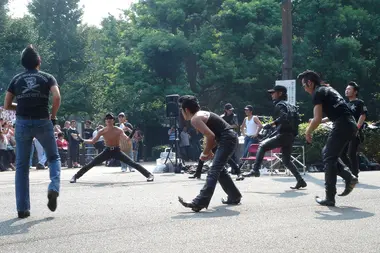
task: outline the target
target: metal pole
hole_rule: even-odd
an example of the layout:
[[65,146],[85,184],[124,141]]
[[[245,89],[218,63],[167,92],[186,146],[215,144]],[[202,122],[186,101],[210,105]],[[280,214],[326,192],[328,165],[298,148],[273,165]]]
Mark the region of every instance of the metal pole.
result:
[[282,6],[281,4],[282,12],[282,52],[283,56],[282,73],[282,79],[284,80],[288,80],[292,79],[292,60],[293,56],[292,43],[292,5],[291,0],[282,0]]

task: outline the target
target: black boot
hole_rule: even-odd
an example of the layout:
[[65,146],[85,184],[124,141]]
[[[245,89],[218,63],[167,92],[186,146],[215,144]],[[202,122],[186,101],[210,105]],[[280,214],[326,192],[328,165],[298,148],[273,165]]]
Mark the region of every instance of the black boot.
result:
[[260,177],[260,172],[259,170],[255,171],[256,170],[252,170],[248,172],[243,174],[243,177],[253,177],[251,176],[256,177]]
[[56,210],[57,206],[57,199],[59,195],[59,193],[55,191],[51,190],[49,190],[48,193],[48,203],[47,205],[50,211],[51,210],[53,213]]
[[71,183],[76,183],[77,178],[75,174],[71,179],[70,182]]
[[30,216],[30,211],[26,210],[28,211],[18,211],[18,218],[22,219],[26,218]]
[[335,206],[335,200],[329,199],[325,198],[327,199],[321,199],[320,197],[316,196],[315,199],[317,203],[323,206]]
[[355,187],[358,182],[358,179],[356,177],[352,177],[350,181],[346,180],[345,183],[345,190],[340,194],[337,196],[346,196],[352,192],[352,191]]
[[302,179],[298,180],[296,186],[292,187],[289,188],[293,189],[297,189],[297,190],[301,188],[305,188],[307,185],[307,183],[301,178]]
[[[317,196],[316,195],[315,199],[317,203],[323,206],[335,206],[335,197],[336,191],[332,191],[326,190],[326,198],[324,199],[321,198]],[[327,189],[329,189],[328,187]]]
[[200,179],[201,177],[201,175],[196,173],[191,176],[189,176],[189,179]]
[[236,205],[240,204],[241,200],[241,197],[234,199],[232,199],[229,197],[226,199],[221,198],[223,199],[221,200],[223,204],[230,205]]
[[242,174],[238,174],[237,179],[236,177],[236,181],[240,181],[244,180],[244,176]]
[[154,175],[152,174],[150,174],[148,178],[147,176],[147,182],[153,182],[154,180]]
[[195,212],[199,212],[200,211],[204,208],[208,209],[208,206],[197,204],[193,202],[185,202],[182,197],[178,197],[179,202],[185,207],[190,208]]

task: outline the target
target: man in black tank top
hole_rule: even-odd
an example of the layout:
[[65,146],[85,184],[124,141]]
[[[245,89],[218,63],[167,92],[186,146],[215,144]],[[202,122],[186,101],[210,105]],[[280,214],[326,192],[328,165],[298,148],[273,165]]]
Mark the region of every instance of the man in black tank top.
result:
[[333,122],[333,128],[329,134],[325,146],[322,151],[324,167],[325,167],[325,184],[326,198],[322,199],[317,196],[316,202],[324,206],[335,206],[335,202],[337,175],[341,176],[345,181],[345,190],[338,196],[346,196],[353,190],[358,181],[349,171],[339,157],[347,143],[355,137],[357,133],[357,127],[352,112],[349,108],[341,95],[336,90],[329,86],[321,85],[321,80],[318,74],[312,71],[308,70],[298,75],[297,79],[301,80],[303,87],[312,97],[314,116],[305,132],[306,141],[312,143],[312,133],[319,125],[322,121],[323,112],[327,116],[329,120]]
[[291,155],[293,148],[293,143],[298,129],[293,129],[289,115],[290,106],[286,103],[287,97],[287,90],[285,86],[278,85],[268,91],[271,95],[275,108],[275,120],[271,123],[264,126],[264,129],[269,129],[275,126],[276,128],[275,135],[265,140],[260,144],[252,171],[242,175],[248,177],[254,176],[259,178],[260,174],[259,168],[260,170],[265,153],[276,148],[281,147],[282,157],[282,161],[285,167],[290,170],[298,182],[292,189],[298,189],[306,187],[307,185],[296,167],[291,161]]
[[[181,103],[182,113],[185,120],[190,120],[192,125],[200,132],[203,134],[206,139],[206,146],[200,157],[200,160],[205,161],[214,158],[213,163],[210,169],[204,186],[197,197],[190,202],[186,202],[179,196],[179,202],[184,206],[192,209],[193,211],[198,212],[203,208],[207,208],[213,195],[218,180],[223,189],[228,195],[227,199],[222,200],[223,204],[235,205],[239,204],[242,196],[227,171],[225,165],[235,151],[238,140],[236,133],[233,131],[232,127],[219,116],[211,112],[201,111],[197,99],[193,96],[186,95],[179,98],[179,103]],[[217,150],[214,156],[212,149],[217,146]]]

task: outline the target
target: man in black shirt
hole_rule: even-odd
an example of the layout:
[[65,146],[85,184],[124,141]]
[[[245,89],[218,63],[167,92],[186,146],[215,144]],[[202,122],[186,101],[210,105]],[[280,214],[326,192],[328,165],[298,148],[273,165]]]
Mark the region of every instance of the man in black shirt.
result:
[[337,91],[331,87],[321,85],[321,80],[318,74],[312,71],[308,70],[300,74],[296,77],[302,81],[302,85],[307,93],[309,93],[312,97],[314,116],[305,132],[305,138],[308,143],[312,143],[312,132],[318,127],[322,120],[323,113],[335,124],[327,139],[326,144],[322,152],[325,169],[325,182],[326,198],[322,200],[317,195],[316,200],[320,205],[329,206],[335,206],[335,202],[337,175],[340,175],[345,181],[345,190],[338,196],[346,196],[352,191],[357,183],[357,178],[353,176],[343,163],[339,157],[347,143],[357,135],[357,127],[351,111],[341,95]]
[[252,171],[245,174],[242,176],[249,177],[253,176],[258,177],[260,176],[260,169],[265,153],[276,148],[281,147],[282,157],[282,161],[285,167],[289,169],[297,180],[297,184],[291,189],[298,189],[306,187],[307,185],[294,164],[291,161],[291,155],[293,147],[294,138],[298,135],[298,122],[294,122],[299,119],[296,116],[296,108],[286,102],[287,98],[287,90],[285,86],[277,85],[272,89],[267,91],[272,96],[272,100],[275,106],[275,121],[264,126],[264,129],[269,129],[275,126],[276,128],[275,134],[261,143],[258,150]]
[[362,131],[363,127],[363,123],[365,122],[367,115],[367,108],[362,100],[357,98],[359,90],[359,86],[354,82],[350,82],[346,88],[345,93],[346,97],[349,99],[348,106],[352,111],[357,124],[358,133],[346,146],[341,156],[341,158],[346,165],[350,165],[351,172],[354,176],[358,177],[359,171],[358,152],[358,148],[362,140],[361,136],[363,135]]
[[[92,139],[93,137],[94,129],[91,127],[92,123],[89,119],[85,122],[85,126],[83,131],[83,135],[84,139]],[[95,149],[93,145],[91,144],[85,144],[86,150],[86,160],[85,158],[86,163],[87,163],[94,159],[95,151]]]
[[[56,117],[60,104],[60,94],[58,84],[53,76],[39,70],[41,62],[39,55],[32,46],[28,46],[22,53],[21,60],[22,65],[26,70],[13,78],[10,84],[5,97],[4,106],[6,110],[16,110],[16,127],[15,131],[16,147],[16,175],[15,180],[17,209],[19,218],[25,218],[30,216],[29,175],[29,161],[31,152],[32,142],[34,137],[41,143],[46,153],[49,165],[51,183],[48,188],[48,208],[52,211],[56,210],[60,186],[60,176],[61,164],[53,128],[53,123],[55,126]],[[53,94],[51,114],[49,116],[49,109],[48,105],[50,92]],[[15,97],[18,103],[11,103]]]
[[[232,104],[228,103],[224,105],[224,112],[221,116],[228,124],[232,126],[235,132],[237,133],[238,129],[239,129],[238,118],[234,111]],[[229,160],[228,163],[231,167],[231,174],[237,174],[237,181],[242,180],[244,180],[244,178],[241,174],[241,172],[240,168],[238,164],[238,159],[236,155],[236,151],[238,148],[239,143],[237,141],[235,151]]]
[[72,161],[74,168],[78,168],[80,167],[79,162],[79,150],[80,142],[78,137],[80,136],[79,132],[77,130],[76,126],[76,122],[75,120],[71,120],[71,124],[69,129],[68,132],[69,152],[71,161]]
[[[184,206],[198,212],[202,209],[208,207],[216,187],[218,181],[228,196],[227,200],[222,200],[223,204],[235,205],[240,203],[242,195],[235,185],[233,181],[225,168],[225,166],[228,160],[235,151],[238,139],[236,134],[232,129],[232,127],[219,116],[214,113],[200,110],[200,107],[197,99],[193,96],[186,95],[181,97],[178,102],[181,103],[182,114],[183,114],[185,120],[190,120],[193,126],[204,135],[206,141],[206,145],[200,157],[200,160],[205,161],[214,158],[213,163],[210,169],[204,186],[197,197],[191,202],[186,202],[179,196],[179,202]],[[217,146],[215,157],[212,149]]]

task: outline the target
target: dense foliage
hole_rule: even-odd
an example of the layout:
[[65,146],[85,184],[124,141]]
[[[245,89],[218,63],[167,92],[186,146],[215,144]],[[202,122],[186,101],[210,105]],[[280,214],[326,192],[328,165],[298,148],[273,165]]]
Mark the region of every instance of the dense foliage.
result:
[[[204,108],[220,112],[226,102],[232,102],[241,121],[244,107],[247,103],[253,105],[255,112],[260,115],[271,115],[272,105],[269,97],[265,91],[281,78],[282,55],[281,50],[281,0],[222,0],[212,1],[190,0],[139,0],[120,17],[109,16],[103,20],[100,27],[89,27],[81,22],[82,10],[78,4],[79,0],[32,0],[28,7],[30,14],[20,19],[11,18],[7,11],[7,0],[0,0],[0,87],[2,97],[12,76],[22,70],[19,61],[20,52],[30,42],[39,49],[43,62],[43,69],[55,75],[61,86],[63,97],[63,104],[59,115],[62,121],[72,115],[99,119],[105,111],[126,111],[133,123],[142,126],[158,126],[165,121],[165,95],[176,93],[181,94],[190,93],[198,96]],[[325,80],[342,93],[348,81],[355,80],[362,86],[361,97],[365,100],[370,112],[370,119],[377,120],[380,113],[379,93],[380,69],[380,1],[372,0],[313,0],[307,1],[293,0],[293,32],[294,62],[293,77],[307,68],[320,72]],[[306,119],[312,115],[310,98],[299,85],[297,89],[297,100]]]

